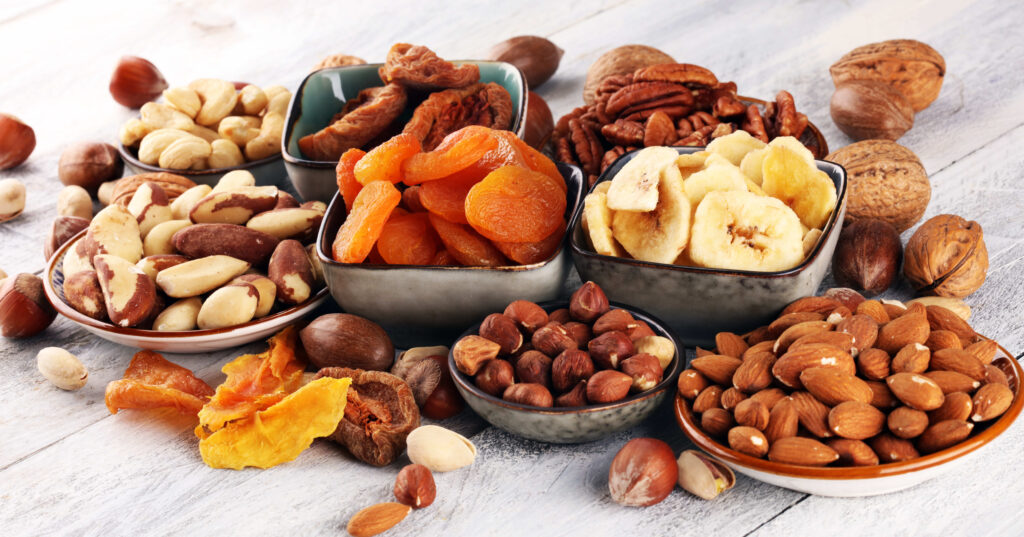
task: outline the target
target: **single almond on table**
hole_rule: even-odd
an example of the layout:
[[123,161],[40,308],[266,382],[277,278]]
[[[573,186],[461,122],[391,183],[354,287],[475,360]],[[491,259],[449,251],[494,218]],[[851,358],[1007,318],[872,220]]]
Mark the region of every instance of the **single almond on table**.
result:
[[836,451],[824,444],[814,439],[802,437],[789,437],[780,439],[773,443],[768,453],[769,460],[782,463],[809,466],[824,466],[837,460],[840,456]]
[[937,409],[928,412],[928,418],[930,423],[935,423],[946,420],[956,420],[965,421],[969,419],[973,410],[973,401],[970,395],[964,392],[954,392],[946,394],[943,405]]
[[975,422],[989,421],[1002,415],[1009,407],[1012,403],[1014,398],[1014,394],[1007,385],[996,383],[983,385],[974,395],[972,400],[973,406],[973,413],[970,419]]
[[838,462],[843,465],[850,466],[871,466],[879,464],[879,459],[876,453],[864,441],[845,438],[830,438],[825,443],[836,452],[839,456]]
[[356,513],[349,521],[347,527],[348,533],[354,537],[371,537],[379,534],[393,527],[403,520],[411,511],[413,507],[396,502],[387,502],[373,505],[365,508]]
[[835,435],[849,439],[862,440],[876,435],[882,431],[886,422],[886,417],[884,413],[867,403],[859,401],[845,401],[831,409],[828,416],[829,427]]
[[886,382],[893,394],[906,405],[916,409],[925,411],[939,408],[944,400],[944,394],[936,382],[923,375],[915,373],[897,373],[887,378]]
[[900,407],[893,410],[889,415],[887,419],[887,426],[891,433],[899,438],[908,439],[916,437],[923,433],[929,424],[929,416],[925,412],[908,407]]
[[846,401],[857,401],[867,404],[873,399],[873,393],[868,385],[862,380],[852,374],[848,374],[831,367],[811,367],[803,371],[800,375],[800,380],[804,387],[820,401],[829,406],[834,406]]
[[962,441],[968,437],[975,424],[966,421],[954,420],[946,420],[930,425],[917,440],[917,448],[924,453],[931,453],[942,450]]

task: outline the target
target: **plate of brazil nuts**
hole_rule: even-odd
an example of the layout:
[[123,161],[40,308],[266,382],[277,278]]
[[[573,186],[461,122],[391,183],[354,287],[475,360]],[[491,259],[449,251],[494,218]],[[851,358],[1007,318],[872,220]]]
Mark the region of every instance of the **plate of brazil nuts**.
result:
[[59,247],[50,259],[43,281],[45,293],[58,312],[91,332],[116,343],[164,352],[199,352],[228,348],[268,337],[318,307],[328,296],[319,262],[311,247],[325,209],[319,201],[301,205],[275,187],[255,187],[250,173],[242,171],[226,175],[216,187],[197,185],[201,195],[180,196],[188,207],[169,197],[155,182],[143,183],[125,206],[113,204],[101,210],[83,230]]
[[870,300],[848,290],[828,296],[806,297],[791,303],[774,322],[742,336],[726,332],[716,334],[716,350],[699,352],[679,378],[675,409],[680,427],[699,448],[743,474],[774,485],[819,495],[850,497],[883,494],[905,489],[940,475],[973,456],[1012,425],[1024,405],[1019,389],[1023,371],[1013,356],[995,342],[976,333],[958,314],[941,306]]

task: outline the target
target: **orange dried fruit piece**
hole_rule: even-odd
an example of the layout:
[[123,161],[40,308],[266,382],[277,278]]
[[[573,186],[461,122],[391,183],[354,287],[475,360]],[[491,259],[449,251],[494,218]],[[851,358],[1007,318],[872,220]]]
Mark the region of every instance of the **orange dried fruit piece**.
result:
[[335,261],[346,263],[359,263],[365,260],[379,236],[384,224],[401,200],[401,193],[389,181],[373,181],[363,187],[356,198],[351,211],[339,230],[332,247],[332,254]]
[[523,265],[538,263],[546,260],[553,256],[561,247],[566,228],[564,220],[561,225],[553,233],[541,241],[529,243],[524,243],[493,241],[494,246],[511,260]]
[[451,222],[462,224],[468,224],[465,212],[465,200],[471,188],[479,182],[484,177],[464,176],[454,176],[441,180],[428,182],[419,186],[419,199],[423,206],[430,212],[440,216]]
[[356,165],[366,154],[366,152],[357,148],[347,150],[341,157],[336,168],[336,178],[340,193],[345,203],[347,211],[351,211],[355,199],[362,188],[362,184],[358,182],[355,176],[354,171]]
[[214,392],[213,388],[197,377],[190,370],[170,362],[156,352],[144,350],[134,355],[122,379],[113,381],[106,386],[105,401],[108,410],[115,415],[120,409],[149,409],[170,407],[187,414],[197,414]]
[[565,193],[557,187],[551,179],[542,173],[518,166],[506,166],[488,174],[486,178],[472,187],[465,200],[465,213],[470,225],[482,235],[492,240],[506,242],[539,242],[550,236],[563,222],[566,200]]
[[492,243],[468,226],[451,222],[436,214],[429,214],[430,221],[449,254],[463,266],[499,266],[506,265],[507,261],[501,253]]
[[399,134],[375,147],[356,163],[354,170],[355,177],[360,184],[365,185],[377,181],[386,181],[394,184],[402,181],[403,163],[412,156],[420,153],[422,149],[419,140],[411,134]]
[[334,432],[344,415],[350,378],[339,379],[324,377],[313,381],[266,409],[231,423],[200,441],[199,446],[202,459],[209,467],[239,469],[250,466],[266,469],[292,460],[309,447],[315,438],[327,436]]
[[564,179],[559,171],[557,166],[552,160],[542,153],[529,145],[509,131],[501,131],[498,135],[510,138],[510,142],[514,144],[522,154],[525,160],[525,165],[529,168],[550,177],[563,192],[567,192],[567,186]]
[[449,179],[472,179],[481,180],[489,173],[501,167],[508,165],[528,166],[528,159],[513,140],[517,139],[515,135],[507,131],[495,130],[480,126],[467,126],[447,136],[433,151],[446,151],[454,147],[459,141],[468,136],[483,133],[488,135],[495,139],[497,143],[496,147],[484,153],[476,162],[460,171],[448,176]]
[[422,212],[402,215],[392,215],[384,226],[376,246],[383,260],[389,264],[398,265],[428,265],[433,259],[437,252],[440,241],[429,220],[428,214]]
[[[443,149],[415,154],[407,159],[402,166],[404,181],[407,185],[417,185],[421,183],[441,179],[464,170],[479,161],[485,154],[498,146],[498,142],[489,132],[477,131],[467,131],[465,135],[452,139],[457,141]],[[457,135],[465,130],[464,129],[452,134]]]
[[455,266],[459,264],[452,254],[445,249],[440,249],[429,264],[435,266]]
[[423,212],[427,210],[422,204],[420,197],[421,186],[411,186],[402,191],[402,205],[411,212]]

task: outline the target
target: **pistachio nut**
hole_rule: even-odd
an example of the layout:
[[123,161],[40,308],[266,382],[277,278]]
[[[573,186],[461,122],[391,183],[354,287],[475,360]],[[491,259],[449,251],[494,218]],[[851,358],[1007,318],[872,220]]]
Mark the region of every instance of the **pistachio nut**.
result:
[[44,377],[59,388],[70,391],[77,390],[85,386],[88,378],[88,372],[79,359],[64,349],[53,347],[48,347],[40,350],[37,356],[37,368]]
[[735,476],[732,470],[727,466],[701,452],[693,450],[684,450],[677,459],[679,483],[681,488],[703,499],[709,500],[717,497],[720,493],[733,487],[735,483]]
[[467,439],[454,431],[435,425],[423,425],[412,431],[407,438],[407,454],[413,463],[421,464],[435,472],[444,472],[454,470],[472,464],[477,452],[476,447]]

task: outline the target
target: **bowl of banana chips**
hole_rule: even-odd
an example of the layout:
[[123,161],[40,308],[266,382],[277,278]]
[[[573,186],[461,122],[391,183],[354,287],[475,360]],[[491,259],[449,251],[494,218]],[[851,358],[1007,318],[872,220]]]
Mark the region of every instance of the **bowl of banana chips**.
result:
[[741,334],[773,319],[783,307],[797,298],[815,293],[828,270],[845,214],[846,171],[837,164],[814,159],[810,151],[794,137],[779,137],[766,144],[741,130],[714,140],[706,147],[650,147],[627,153],[606,169],[586,197],[583,210],[578,212],[571,224],[571,245],[580,278],[597,282],[612,300],[634,304],[661,318],[675,330],[686,345],[708,345],[716,332],[729,331]]

